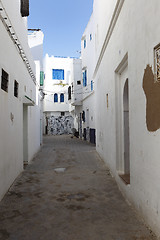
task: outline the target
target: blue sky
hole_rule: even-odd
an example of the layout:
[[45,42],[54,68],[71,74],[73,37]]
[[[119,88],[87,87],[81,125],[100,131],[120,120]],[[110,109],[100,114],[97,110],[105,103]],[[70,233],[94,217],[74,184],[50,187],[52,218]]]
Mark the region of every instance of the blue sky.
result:
[[38,0],[40,1],[34,0],[30,0],[30,15],[28,18],[28,28],[40,28],[44,33],[45,38],[44,41],[44,54],[48,53],[49,55],[62,56],[79,57],[78,51],[80,51],[81,38],[87,24],[92,13],[93,5],[93,0]]

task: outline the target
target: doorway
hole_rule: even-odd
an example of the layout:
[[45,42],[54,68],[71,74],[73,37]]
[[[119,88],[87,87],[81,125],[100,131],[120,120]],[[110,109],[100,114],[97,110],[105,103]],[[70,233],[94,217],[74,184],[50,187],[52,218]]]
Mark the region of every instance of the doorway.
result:
[[116,84],[115,82],[116,110],[116,166],[118,174],[125,184],[130,184],[130,137],[129,128],[130,130],[129,121],[129,89],[128,68],[128,54],[126,54],[119,65],[115,71],[116,75],[115,76]]
[[126,175],[125,177],[128,184],[130,181],[130,157],[129,140],[129,95],[128,84],[128,80],[127,78],[124,86],[123,97],[123,122],[124,140],[124,175]]

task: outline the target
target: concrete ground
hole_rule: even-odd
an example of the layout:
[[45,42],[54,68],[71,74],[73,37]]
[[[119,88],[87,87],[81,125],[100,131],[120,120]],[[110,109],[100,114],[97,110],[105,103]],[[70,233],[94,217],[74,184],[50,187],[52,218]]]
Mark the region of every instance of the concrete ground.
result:
[[66,136],[44,137],[44,145],[38,155],[15,182],[0,204],[0,240],[155,240],[153,233],[145,227],[143,223],[136,215],[132,208],[128,206],[118,189],[114,180],[96,152],[94,146],[80,140]]

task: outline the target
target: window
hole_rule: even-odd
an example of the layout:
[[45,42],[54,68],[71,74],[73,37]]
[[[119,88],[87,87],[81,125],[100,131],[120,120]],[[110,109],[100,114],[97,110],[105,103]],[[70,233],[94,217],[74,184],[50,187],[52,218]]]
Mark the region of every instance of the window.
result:
[[22,17],[26,17],[29,16],[29,0],[21,0],[21,15]]
[[86,48],[86,39],[84,39],[84,48]]
[[2,69],[1,83],[1,89],[7,92],[8,92],[8,80],[9,76],[7,72],[6,72]]
[[15,79],[14,84],[14,96],[18,98],[18,91],[19,85],[17,81]]
[[81,80],[77,81],[77,85],[81,85],[81,81],[79,81]]
[[82,119],[85,123],[85,111],[83,111],[82,114]]
[[64,70],[62,69],[52,69],[52,79],[57,80],[64,80]]
[[160,45],[156,46],[158,47],[155,47],[154,51],[155,59],[155,79],[156,81],[160,81]]
[[91,91],[93,91],[93,80],[91,80]]
[[58,94],[56,92],[54,95],[54,102],[58,102]]
[[64,94],[62,92],[60,95],[60,102],[64,102]]
[[68,100],[71,100],[71,86],[69,86],[68,89]]
[[87,71],[86,69],[83,73],[83,85],[84,87],[87,86]]
[[90,34],[90,42],[92,39],[92,34]]
[[65,116],[65,112],[61,112],[61,116]]

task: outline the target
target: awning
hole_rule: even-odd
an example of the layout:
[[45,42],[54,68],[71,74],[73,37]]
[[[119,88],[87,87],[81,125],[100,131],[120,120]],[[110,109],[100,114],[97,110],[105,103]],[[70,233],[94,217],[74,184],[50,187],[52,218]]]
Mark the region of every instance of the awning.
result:
[[35,102],[27,96],[24,96],[23,99],[23,104],[29,106],[34,106],[35,104]]

